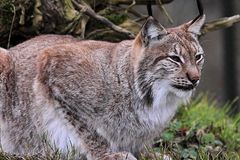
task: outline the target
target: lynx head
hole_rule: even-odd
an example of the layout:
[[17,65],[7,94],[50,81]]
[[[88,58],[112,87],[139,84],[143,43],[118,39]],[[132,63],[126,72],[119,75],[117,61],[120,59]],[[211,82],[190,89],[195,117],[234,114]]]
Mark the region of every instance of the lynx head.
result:
[[164,29],[154,18],[150,17],[143,26],[139,34],[135,39],[133,50],[133,55],[135,78],[135,86],[139,96],[148,103],[151,103],[156,94],[160,89],[163,92],[171,93],[181,98],[189,98],[192,92],[199,83],[201,75],[201,71],[204,61],[203,50],[198,40],[200,34],[200,30],[205,21],[205,14],[189,22],[174,28]]

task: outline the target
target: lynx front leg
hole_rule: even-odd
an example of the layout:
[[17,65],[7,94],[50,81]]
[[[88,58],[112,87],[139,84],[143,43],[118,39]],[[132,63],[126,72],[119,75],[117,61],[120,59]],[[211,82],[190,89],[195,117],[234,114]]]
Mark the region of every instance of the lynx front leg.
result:
[[6,50],[2,48],[0,48],[0,145],[5,150],[3,151],[13,152],[15,149],[15,145],[12,143],[14,138],[9,136],[12,128],[8,126],[10,125],[13,120],[12,106],[14,94],[15,81],[14,80],[14,74],[13,67],[14,67],[12,59],[10,55],[9,51]]
[[6,50],[2,48],[0,48],[0,125],[1,123],[1,122],[6,120],[12,118],[11,112],[13,112],[9,109],[11,109],[13,93],[14,83],[13,62],[9,52]]
[[[73,145],[76,146],[77,151],[81,152],[81,153],[85,154],[88,160],[136,160],[136,159],[131,153],[127,152],[113,152],[109,143],[107,139],[104,138],[100,135],[87,122],[88,120],[84,118],[72,110],[71,111],[71,106],[69,106],[64,102],[56,97],[56,99],[59,103],[60,104],[60,108],[64,108],[64,111],[61,113],[65,115],[64,116],[63,118],[66,120],[64,124],[68,126],[66,131],[71,140]],[[59,141],[63,140],[61,138],[57,139],[54,141]],[[59,112],[59,108],[58,106],[56,111],[57,112]],[[61,117],[62,116],[55,116],[57,117]],[[71,136],[71,135],[75,135],[76,136]],[[68,130],[72,130],[72,132],[70,131]],[[63,128],[65,127],[60,127]]]
[[82,138],[84,139],[87,150],[87,159],[92,160],[138,160],[129,152],[112,152],[110,147],[106,140],[102,139],[102,137],[96,135],[93,135],[89,136],[85,137],[87,138]]
[[[86,149],[87,157],[88,160],[137,160],[131,153],[127,152],[112,152],[110,147],[106,140],[104,139],[100,136],[95,133],[94,133],[82,138],[84,142],[84,145]],[[88,135],[90,133],[89,131]]]
[[96,135],[92,135],[85,138],[84,139],[86,146],[89,150],[87,152],[87,159],[92,160],[137,160],[131,153],[127,152],[111,152],[111,149],[109,145],[106,140],[102,139],[102,137]]
[[66,94],[66,92],[58,92],[58,96],[49,96],[47,91],[50,89],[49,86],[43,84],[36,80],[34,84],[35,100],[36,104],[35,105],[34,116],[33,116],[37,126],[40,134],[47,135],[47,139],[51,141],[51,144],[59,149],[66,155],[73,146],[77,153],[86,155],[88,160],[137,160],[131,153],[123,152],[118,152],[116,153],[112,151],[110,144],[108,140],[99,135],[91,124],[92,119],[88,119],[86,111],[79,107],[79,109],[77,112],[70,104],[67,99],[62,99],[63,93]]
[[137,160],[131,153],[127,152],[119,152],[115,153],[107,155],[100,160]]

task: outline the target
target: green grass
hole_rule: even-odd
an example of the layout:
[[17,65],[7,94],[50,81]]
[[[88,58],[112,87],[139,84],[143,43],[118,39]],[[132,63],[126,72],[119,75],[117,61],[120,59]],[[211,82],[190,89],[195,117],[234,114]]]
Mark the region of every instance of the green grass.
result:
[[[162,133],[161,138],[158,142],[155,148],[150,151],[151,153],[160,152],[163,156],[163,154],[168,155],[174,159],[184,159],[214,160],[240,160],[240,114],[233,117],[231,117],[227,114],[229,110],[230,106],[225,106],[221,108],[217,108],[214,103],[210,103],[208,99],[205,97],[203,98],[199,98],[187,106],[183,106],[179,111],[174,119],[166,130]],[[144,158],[143,156],[142,160],[148,160],[149,158]],[[151,158],[149,159],[162,159],[160,158]]]
[[[235,117],[231,117],[227,114],[229,110],[230,106],[220,107],[222,108],[216,106],[215,103],[211,102],[205,97],[199,98],[190,104],[186,106],[182,106],[181,108],[167,129],[162,133],[161,138],[157,142],[154,148],[148,149],[148,156],[142,156],[141,160],[161,160],[164,155],[169,155],[174,160],[184,159],[211,160],[240,160],[240,114],[236,115]],[[10,160],[14,159],[14,157],[0,153],[0,160]],[[41,159],[37,157],[33,158],[28,157],[24,157],[25,160]],[[45,159],[55,159],[59,153],[54,156]]]

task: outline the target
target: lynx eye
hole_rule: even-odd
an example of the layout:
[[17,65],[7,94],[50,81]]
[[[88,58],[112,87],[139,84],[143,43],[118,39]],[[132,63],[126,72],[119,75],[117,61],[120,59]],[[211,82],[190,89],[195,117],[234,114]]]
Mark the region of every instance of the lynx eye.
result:
[[202,57],[202,54],[199,54],[195,56],[195,60],[198,61],[201,59],[202,59],[203,55]]
[[181,59],[179,58],[181,57],[175,56],[169,56],[170,59],[176,62],[181,63],[182,63]]

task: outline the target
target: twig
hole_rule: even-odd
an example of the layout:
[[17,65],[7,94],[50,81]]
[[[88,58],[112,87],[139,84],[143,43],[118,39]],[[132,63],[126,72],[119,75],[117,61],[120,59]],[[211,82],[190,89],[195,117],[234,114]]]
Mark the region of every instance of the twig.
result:
[[147,6],[146,4],[147,8],[148,16],[153,16],[152,9],[152,5],[151,1],[147,1]]
[[162,0],[155,0],[160,4],[158,5],[160,9],[164,14],[169,22],[169,23],[173,24],[173,21],[171,17],[163,5],[163,4]]
[[[108,1],[104,0],[98,0],[98,2],[105,2],[112,5],[122,5],[120,4],[128,5],[132,4],[132,0],[106,0]],[[135,0],[137,5],[146,5],[146,3],[147,1],[151,1],[151,4],[156,4],[156,0],[139,0]],[[162,3],[165,4],[171,3],[173,0],[162,0]]]
[[24,25],[25,23],[25,9],[23,5],[21,4],[20,3],[21,13],[19,23],[20,25]]
[[134,22],[138,22],[136,23],[143,21],[144,21],[149,17],[147,16],[144,17],[135,19]]
[[8,40],[7,48],[9,49],[10,47],[11,37],[13,28],[16,15],[16,12],[15,7],[12,3],[13,11],[13,15],[14,13],[12,20],[10,29],[9,33]]
[[132,0],[132,3],[126,8],[125,12],[127,13],[136,3],[136,1],[134,0]]
[[[133,8],[129,8],[131,9],[128,9],[128,13],[132,14],[132,15],[137,17],[138,18],[146,18],[149,16],[140,13]],[[124,11],[128,8],[122,6],[114,5],[112,5],[111,8],[112,9],[116,12],[119,12]]]
[[81,34],[81,38],[83,38],[84,40],[85,36],[86,26],[88,22],[89,19],[90,18],[84,15],[81,20],[81,30],[82,30]]
[[201,31],[202,34],[205,34],[211,31],[216,31],[214,30],[222,29],[230,27],[236,23],[240,22],[240,15],[237,15],[229,17],[221,18],[220,19],[205,23]]
[[122,38],[123,38],[125,37],[121,34],[120,36],[119,33],[112,30],[108,28],[104,28],[106,29],[98,29],[91,32],[86,35],[86,39],[99,39],[99,37],[104,37],[104,40],[114,42],[118,42],[122,40]]
[[138,12],[132,8],[128,10],[128,12],[135,16],[139,18],[145,18],[149,16],[145,15],[144,15]]
[[43,15],[40,9],[40,8],[42,5],[42,4],[41,0],[37,0],[35,1],[34,10],[34,16],[32,20],[33,26],[38,27],[40,27],[40,25],[43,19]]
[[119,33],[121,33],[127,35],[128,37],[133,38],[134,36],[135,35],[131,32],[127,30],[116,25],[110,21],[106,18],[95,13],[95,11],[85,3],[82,1],[81,3],[83,4],[80,4],[74,0],[72,0],[73,3],[80,11],[81,12],[94,19],[104,24],[113,30]]

